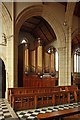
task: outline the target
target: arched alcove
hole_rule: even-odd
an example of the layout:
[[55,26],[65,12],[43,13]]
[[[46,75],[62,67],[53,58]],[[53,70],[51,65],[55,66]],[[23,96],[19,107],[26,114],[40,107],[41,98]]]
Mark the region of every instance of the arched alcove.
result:
[[[31,17],[24,22],[21,27],[19,32],[18,43],[19,47],[18,45],[18,86],[23,86],[24,75],[25,76],[26,75],[25,72],[29,75],[36,75],[40,74],[41,75],[46,73],[47,74],[52,74],[50,75],[54,74],[55,70],[54,59],[55,61],[54,54],[55,54],[53,46],[50,44],[57,40],[56,36],[53,29],[51,27],[48,23],[43,17],[39,16],[34,16],[32,17]],[[48,49],[50,48],[50,53],[48,53]],[[24,40],[25,38],[25,42],[24,44],[22,44]],[[26,43],[27,42],[27,45]]]
[[6,86],[6,74],[5,65],[2,59],[0,57],[0,97],[5,98]]
[[[52,16],[50,16],[51,12],[50,14],[50,9],[48,12],[44,12],[47,11],[44,9],[46,9],[44,5],[37,5],[35,6],[30,6],[30,7],[23,10],[18,16],[16,20],[15,33],[16,33],[15,36],[15,51],[16,49],[15,54],[15,74],[19,73],[18,72],[17,69],[18,71],[17,66],[18,62],[17,64],[18,60],[18,44],[19,32],[21,27],[26,20],[34,16],[40,16],[44,18],[51,26],[52,28],[55,32],[57,38],[57,42],[59,46],[58,47],[61,45],[61,46],[65,46],[65,39],[64,41],[65,37],[64,31],[61,25],[57,20],[56,15],[55,17],[55,13],[52,14]],[[15,85],[17,85],[18,78],[16,74],[15,77]],[[64,42],[63,43],[63,44],[60,43]],[[17,59],[17,63],[16,61]]]

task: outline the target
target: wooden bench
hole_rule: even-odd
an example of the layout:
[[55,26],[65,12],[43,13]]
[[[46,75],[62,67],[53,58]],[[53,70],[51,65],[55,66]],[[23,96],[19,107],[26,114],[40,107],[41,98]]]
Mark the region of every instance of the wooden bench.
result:
[[[77,86],[58,86],[56,87],[44,87],[40,88],[42,87],[38,88],[9,88],[9,101],[11,105],[14,108],[12,109],[19,110],[33,108],[37,108],[47,106],[62,104],[66,103],[77,102],[78,100],[77,96],[78,92]],[[71,95],[73,95],[73,99],[74,98],[72,102],[71,97]]]
[[68,103],[68,91],[66,91],[66,86],[54,86],[54,93],[53,91],[54,97],[54,103],[55,105],[60,104]]
[[38,94],[34,94],[20,95],[13,95],[12,98],[12,106],[14,110],[21,110],[26,109],[35,108],[35,109],[40,107],[49,106],[54,104],[53,98],[53,94],[47,93],[36,93]]
[[54,92],[54,88],[50,87],[46,87],[34,88],[23,88],[19,87],[21,88],[9,88],[8,91],[8,100],[12,107],[12,96],[17,95],[15,96],[23,95],[27,96],[29,94],[35,94],[33,93],[37,94],[35,93],[39,94],[37,93],[41,94],[40,93],[44,94],[45,93],[50,93],[48,94],[52,93],[53,90]]
[[66,91],[70,91],[68,93],[68,103],[75,102],[79,101],[78,100],[77,93],[78,95],[78,86],[74,85],[70,86],[66,86],[65,90],[66,88]]
[[23,110],[32,108],[36,108],[36,95],[32,94],[27,94],[27,96],[25,95],[13,95],[12,98],[12,107],[15,111],[18,110]]
[[[60,92],[56,92],[56,91],[52,93],[35,93],[31,94],[29,93],[26,95],[27,94],[23,95],[12,95],[12,100],[11,104],[14,110],[20,110],[34,108],[34,109],[42,107],[50,106],[57,105],[56,103],[55,105],[55,95],[59,95],[57,99],[59,100],[59,103],[58,104],[68,103],[68,99],[66,98],[67,99],[64,103],[64,97],[63,97],[64,95],[68,96],[68,92],[62,92],[64,91]],[[63,98],[61,98],[60,99],[61,94]]]

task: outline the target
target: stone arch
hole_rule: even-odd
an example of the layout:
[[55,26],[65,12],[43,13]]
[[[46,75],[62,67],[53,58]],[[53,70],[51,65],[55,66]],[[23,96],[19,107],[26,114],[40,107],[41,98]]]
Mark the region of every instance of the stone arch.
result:
[[6,86],[6,73],[5,64],[1,55],[0,60],[0,97],[5,98]]
[[[49,11],[52,9],[48,10],[48,12],[45,11],[46,8],[44,8],[44,5],[34,5],[36,6],[31,6],[23,10],[17,17],[15,27],[15,34],[16,32],[15,37],[15,49],[16,51],[17,50],[16,52],[15,50],[15,62],[16,66],[15,64],[15,73],[18,73],[17,68],[16,64],[17,65],[18,63],[17,64],[18,61],[18,37],[19,31],[22,25],[25,21],[26,20],[31,17],[36,16],[40,16],[44,18],[50,25],[54,31],[57,38],[57,42],[59,46],[57,47],[64,47],[65,45],[65,34],[61,24],[59,23],[56,16],[54,10],[52,14],[54,15],[51,17],[50,16],[51,12]],[[15,81],[17,81],[17,75],[15,75]],[[17,85],[17,83],[14,84]],[[62,43],[64,44],[61,44]]]
[[6,70],[6,59],[0,52],[0,60],[1,58],[4,63],[5,67]]
[[[54,31],[56,36],[59,43],[63,42],[63,46],[65,46],[65,36],[64,31],[61,24],[59,23],[56,16],[54,10],[52,14],[54,15],[51,17],[50,16],[51,13],[49,9],[48,12],[45,12],[44,8],[43,10],[44,6],[45,5],[37,5],[35,6],[31,6],[23,10],[18,16],[16,20],[16,29],[15,29],[17,33],[18,33],[21,26],[24,22],[25,20],[33,16],[40,16],[44,18],[51,26]],[[46,17],[45,15],[46,13]]]
[[[53,15],[52,18],[49,14],[51,13],[47,12],[46,15],[47,13],[46,17],[44,12],[44,16],[43,14],[42,16],[48,23],[50,25],[54,31],[57,39],[57,44],[58,44],[57,48],[64,47],[65,47],[65,33],[62,27],[62,26],[58,21],[56,16],[54,12],[53,11]],[[53,22],[52,23],[52,21],[53,21]],[[61,44],[62,43],[64,44]]]
[[[12,24],[12,18],[7,8],[3,2],[2,4],[2,26],[3,24],[2,28],[2,32],[4,32],[7,36],[11,35],[12,27],[11,28]],[[5,23],[6,23],[6,24],[5,25]]]

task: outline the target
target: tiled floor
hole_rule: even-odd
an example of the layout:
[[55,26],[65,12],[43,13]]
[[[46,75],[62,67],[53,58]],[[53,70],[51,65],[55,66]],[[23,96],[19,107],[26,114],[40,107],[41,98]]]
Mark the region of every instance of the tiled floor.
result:
[[72,104],[67,104],[54,106],[44,107],[45,108],[34,109],[21,111],[17,111],[16,113],[18,116],[20,120],[37,120],[37,115],[40,113],[52,112],[61,110],[74,108],[80,106],[80,103],[70,103]]
[[37,120],[37,115],[40,113],[52,112],[61,110],[74,108],[80,106],[80,103],[65,104],[64,105],[50,106],[42,108],[36,109],[31,109],[29,110],[17,111],[16,114],[10,106],[8,102],[6,102],[8,101],[4,99],[0,99],[0,120]]
[[18,118],[13,110],[10,106],[8,102],[7,101],[7,100],[0,98],[0,120],[12,120],[14,117],[14,120],[18,120]]

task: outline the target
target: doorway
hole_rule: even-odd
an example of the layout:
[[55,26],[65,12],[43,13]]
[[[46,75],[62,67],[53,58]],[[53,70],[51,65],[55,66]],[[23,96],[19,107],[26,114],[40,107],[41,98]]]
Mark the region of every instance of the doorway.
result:
[[6,85],[6,74],[5,65],[2,59],[0,57],[0,98],[5,98]]

